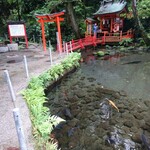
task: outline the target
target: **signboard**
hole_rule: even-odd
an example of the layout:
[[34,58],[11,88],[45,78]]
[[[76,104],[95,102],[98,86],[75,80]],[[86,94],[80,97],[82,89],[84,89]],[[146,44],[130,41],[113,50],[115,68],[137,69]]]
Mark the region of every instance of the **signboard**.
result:
[[25,31],[24,24],[20,24],[16,25],[8,25],[10,33],[10,36],[18,36],[16,37],[21,36],[25,36]]
[[26,44],[26,48],[28,48],[28,42],[26,32],[25,24],[21,22],[11,22],[9,23],[8,24],[8,30],[10,39],[10,43],[12,43],[12,39],[18,37],[24,37],[25,39]]

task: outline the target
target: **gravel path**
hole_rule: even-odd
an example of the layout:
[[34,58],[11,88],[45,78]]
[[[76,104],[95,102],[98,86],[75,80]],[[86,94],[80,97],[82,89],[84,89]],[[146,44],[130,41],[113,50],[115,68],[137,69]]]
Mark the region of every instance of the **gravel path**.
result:
[[[5,80],[4,75],[4,70],[8,70],[12,83],[16,95],[16,99],[15,104],[20,110],[20,113],[25,136],[28,149],[31,150],[33,149],[33,138],[31,132],[31,122],[29,116],[29,112],[26,103],[23,99],[20,93],[21,91],[27,87],[29,81],[26,77],[23,60],[23,56],[26,55],[28,63],[29,73],[30,78],[36,75],[36,76],[49,69],[50,67],[49,55],[48,51],[44,52],[41,47],[34,44],[33,46],[33,44],[29,46],[29,49],[23,49],[15,52],[0,53],[0,88],[1,86],[0,95],[1,95],[0,102],[0,117],[1,115],[0,124],[0,150],[6,150],[11,147],[19,147],[19,145],[13,117],[13,113],[12,112],[14,108],[10,93],[9,92],[8,86]],[[57,53],[52,51],[53,60],[54,64],[58,63],[67,55],[63,54],[61,56]]]

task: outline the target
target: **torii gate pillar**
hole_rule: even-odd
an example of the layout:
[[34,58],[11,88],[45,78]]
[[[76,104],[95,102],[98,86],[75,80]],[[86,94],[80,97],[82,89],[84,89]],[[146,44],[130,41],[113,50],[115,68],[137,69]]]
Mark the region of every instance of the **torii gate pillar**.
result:
[[60,47],[58,48],[60,53],[62,53],[62,42],[61,33],[60,22],[59,17],[56,17],[57,24],[58,36],[59,44],[58,42],[59,45],[58,46]]
[[46,43],[45,32],[45,28],[43,20],[41,20],[41,25],[42,35],[43,47],[44,51],[46,51]]

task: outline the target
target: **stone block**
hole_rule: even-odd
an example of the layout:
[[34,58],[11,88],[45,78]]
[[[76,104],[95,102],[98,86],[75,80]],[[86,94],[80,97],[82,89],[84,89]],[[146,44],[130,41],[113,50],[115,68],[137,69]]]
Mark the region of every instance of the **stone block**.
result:
[[6,46],[0,46],[0,53],[7,52],[8,52],[8,47]]
[[12,43],[14,44],[7,44],[9,51],[18,51],[18,44],[16,43]]

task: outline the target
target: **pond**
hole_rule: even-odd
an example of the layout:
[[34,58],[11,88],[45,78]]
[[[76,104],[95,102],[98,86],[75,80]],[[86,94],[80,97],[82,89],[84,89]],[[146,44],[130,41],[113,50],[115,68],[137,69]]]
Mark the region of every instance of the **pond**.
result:
[[59,124],[52,133],[58,142],[61,149],[64,150],[114,150],[144,150],[150,149],[150,144],[149,140],[150,136],[150,95],[150,82],[149,78],[150,74],[150,53],[131,54],[129,53],[124,55],[116,53],[110,57],[106,56],[102,59],[97,59],[87,51],[84,52],[83,57],[84,62],[82,63],[80,68],[73,73],[69,75],[56,87],[49,92],[48,97],[48,103],[52,113],[61,117],[66,120],[67,123]]

